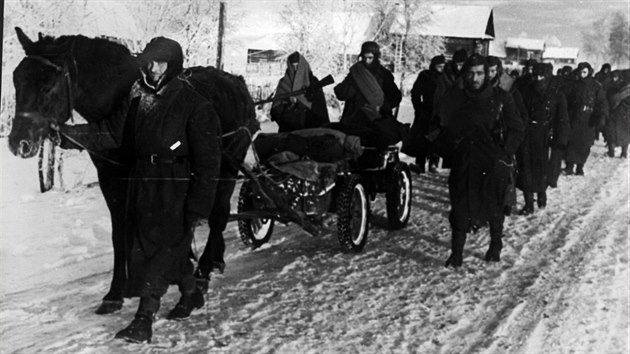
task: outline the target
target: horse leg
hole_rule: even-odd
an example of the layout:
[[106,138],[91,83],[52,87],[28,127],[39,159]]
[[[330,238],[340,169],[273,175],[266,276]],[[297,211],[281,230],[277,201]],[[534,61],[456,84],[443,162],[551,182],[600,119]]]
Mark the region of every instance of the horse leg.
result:
[[112,239],[114,251],[114,263],[113,276],[108,293],[104,297],[101,304],[95,312],[98,314],[107,314],[112,313],[121,309],[123,302],[123,294],[127,280],[127,249],[129,248],[128,239],[126,235],[125,220],[126,196],[127,183],[124,178],[112,178],[111,175],[105,178],[100,178],[102,174],[99,174],[99,183],[110,212],[112,228]]

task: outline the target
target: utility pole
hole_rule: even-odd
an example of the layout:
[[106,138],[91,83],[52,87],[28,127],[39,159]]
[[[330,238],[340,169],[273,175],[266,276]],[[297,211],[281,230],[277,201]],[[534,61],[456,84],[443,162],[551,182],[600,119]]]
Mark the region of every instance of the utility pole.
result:
[[220,4],[219,20],[218,27],[217,55],[216,60],[216,68],[222,70],[223,65],[222,61],[223,45],[224,30],[225,12],[225,3],[222,1]]

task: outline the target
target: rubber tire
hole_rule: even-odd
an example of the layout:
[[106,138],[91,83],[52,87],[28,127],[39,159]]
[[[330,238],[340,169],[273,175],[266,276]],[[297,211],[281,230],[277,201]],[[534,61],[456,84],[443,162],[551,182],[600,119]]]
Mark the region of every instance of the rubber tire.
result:
[[[412,181],[411,174],[408,167],[403,162],[397,162],[388,172],[388,187],[386,193],[386,204],[387,216],[390,227],[393,230],[403,229],[407,224],[409,220],[411,212],[412,190]],[[407,195],[405,200],[401,202],[401,192],[404,189]],[[402,185],[406,183],[406,187]]]
[[[343,179],[337,200],[337,235],[343,252],[351,252],[358,253],[363,250],[367,242],[369,229],[370,207],[369,197],[361,181],[361,176],[357,175],[351,175]],[[359,221],[359,232],[354,238],[353,221]],[[358,220],[352,211],[361,211],[360,220]],[[356,205],[358,201],[361,205]]]
[[[272,235],[275,223],[273,219],[239,219],[237,222],[240,236],[243,243],[253,249],[255,249],[263,245],[268,242]],[[241,187],[239,194],[237,209],[238,213],[255,210],[253,205],[254,198],[250,182],[244,182]],[[262,234],[258,234],[264,225],[268,226],[267,231]]]

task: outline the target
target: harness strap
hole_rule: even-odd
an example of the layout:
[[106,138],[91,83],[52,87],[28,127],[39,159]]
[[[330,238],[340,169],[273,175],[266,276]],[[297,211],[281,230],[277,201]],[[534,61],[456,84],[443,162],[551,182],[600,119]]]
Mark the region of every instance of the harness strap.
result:
[[78,141],[67,134],[59,130],[59,128],[54,128],[52,129],[56,130],[59,135],[63,135],[67,140],[80,147],[80,148],[85,150],[91,154],[99,158],[118,166],[124,166],[121,163],[111,159],[103,155],[93,151],[89,149],[84,145]]

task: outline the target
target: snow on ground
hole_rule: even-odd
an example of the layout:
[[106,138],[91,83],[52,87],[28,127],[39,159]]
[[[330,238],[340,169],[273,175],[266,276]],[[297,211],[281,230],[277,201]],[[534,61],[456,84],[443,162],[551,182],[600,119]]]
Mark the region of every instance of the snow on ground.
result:
[[[253,252],[241,243],[234,222],[226,230],[227,268],[224,275],[213,277],[206,305],[184,322],[166,321],[165,315],[178,299],[176,287],[170,287],[154,325],[153,344],[131,344],[113,339],[114,334],[131,322],[138,300],[127,300],[122,311],[102,317],[92,313],[109,287],[112,264],[109,215],[96,181],[93,169],[84,153],[66,157],[66,182],[72,189],[39,194],[35,159],[22,160],[12,156],[6,148],[0,149],[1,172],[0,239],[0,352],[91,353],[207,352],[232,353],[628,353],[628,253],[629,189],[627,160],[606,158],[602,141],[597,141],[586,167],[586,177],[562,176],[557,189],[549,190],[549,206],[528,217],[514,216],[507,218],[502,261],[494,265],[483,261],[489,237],[486,229],[469,236],[465,251],[465,264],[459,271],[442,267],[449,253],[447,170],[441,170],[436,174],[413,175],[413,211],[409,226],[401,231],[388,231],[383,197],[379,197],[372,205],[371,232],[363,254],[341,254],[334,231],[313,239],[294,226],[278,226],[270,243]],[[207,227],[201,227],[196,234],[196,246],[199,250],[205,242]]]

